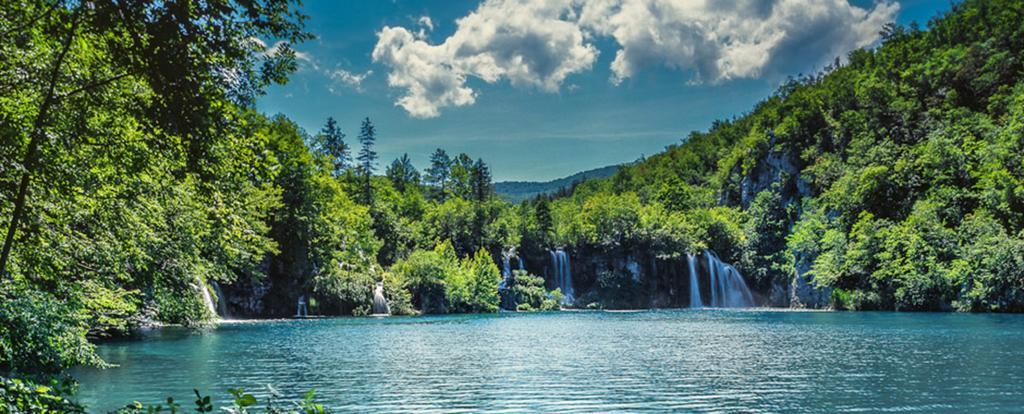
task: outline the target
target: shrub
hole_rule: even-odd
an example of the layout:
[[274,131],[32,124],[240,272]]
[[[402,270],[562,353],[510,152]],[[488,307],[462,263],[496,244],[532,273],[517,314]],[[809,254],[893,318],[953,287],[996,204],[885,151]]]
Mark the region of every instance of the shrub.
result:
[[52,380],[50,386],[42,385],[23,379],[0,377],[0,412],[17,414],[21,413],[48,414],[85,413],[83,407],[66,398],[73,392],[73,386],[69,381],[63,382]]
[[104,365],[94,351],[94,346],[87,341],[88,324],[85,312],[46,293],[15,285],[11,282],[0,282],[0,374],[49,376],[58,374],[64,370],[76,365]]

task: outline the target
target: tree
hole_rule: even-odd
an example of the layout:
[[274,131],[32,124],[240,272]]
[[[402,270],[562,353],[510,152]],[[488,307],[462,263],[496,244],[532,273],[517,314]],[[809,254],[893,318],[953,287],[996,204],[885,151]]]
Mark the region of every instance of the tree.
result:
[[412,164],[408,154],[403,154],[403,156],[393,161],[386,171],[387,176],[399,192],[404,192],[407,187],[417,184],[420,180],[420,174]]
[[451,175],[452,160],[443,149],[437,148],[431,157],[431,165],[427,172],[426,178],[427,184],[433,187],[436,195],[435,198],[439,201],[444,201],[447,196],[449,182]]
[[364,204],[368,205],[372,204],[372,191],[371,178],[376,167],[377,153],[372,149],[375,143],[376,135],[375,127],[367,116],[362,123],[359,138],[361,146],[358,156],[363,180],[362,187],[362,200]]
[[[52,135],[71,140],[82,127],[68,128],[87,100],[117,86],[136,85],[149,93],[135,92],[136,99],[121,108],[147,131],[147,139],[181,143],[188,161],[187,171],[209,177],[203,162],[216,142],[211,136],[232,126],[224,112],[232,110],[224,101],[247,105],[270,84],[284,82],[288,73],[296,68],[294,53],[288,45],[310,37],[301,30],[304,18],[289,1],[277,0],[261,3],[225,0],[216,7],[196,7],[188,1],[5,2],[2,15],[14,17],[17,25],[4,24],[4,34],[32,41],[5,42],[5,59],[14,55],[28,60],[18,65],[33,82],[19,82],[20,93],[37,98],[31,111],[33,120],[16,138],[27,137],[17,188],[11,198],[14,202],[0,257],[0,276],[7,277],[7,266],[18,228],[25,217],[30,184],[41,163],[41,153],[51,157],[62,149],[57,146],[44,148]],[[282,39],[282,46],[267,54],[253,39],[263,38]],[[43,58],[49,65],[36,64]],[[70,73],[79,69],[86,73]]]
[[482,159],[478,158],[471,171],[471,184],[473,196],[478,203],[482,203],[488,200],[492,193],[491,175],[489,168]]
[[325,125],[321,131],[316,137],[315,148],[318,152],[329,159],[332,164],[334,176],[339,178],[347,167],[350,160],[349,147],[344,141],[345,135],[337,125],[336,120],[332,117],[328,117]]
[[471,157],[465,153],[461,153],[451,162],[450,172],[451,184],[450,189],[453,194],[462,198],[469,199],[473,196],[472,179],[474,163]]
[[538,230],[544,238],[545,243],[550,236],[553,227],[553,221],[551,213],[551,207],[547,197],[542,195],[538,197],[534,209]]

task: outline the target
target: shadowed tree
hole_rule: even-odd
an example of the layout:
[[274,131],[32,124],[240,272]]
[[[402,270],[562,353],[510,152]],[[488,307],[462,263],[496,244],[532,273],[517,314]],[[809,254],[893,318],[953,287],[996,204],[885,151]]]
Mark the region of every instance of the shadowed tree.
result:
[[408,154],[403,154],[403,156],[393,161],[386,171],[386,175],[390,179],[397,190],[403,193],[409,187],[417,184],[420,180],[420,174],[412,164]]
[[491,174],[489,168],[484,162],[482,158],[478,158],[471,171],[471,185],[474,199],[479,203],[483,203],[489,199],[492,193]]
[[362,178],[362,202],[367,205],[373,204],[371,178],[376,167],[377,153],[372,149],[376,139],[376,128],[367,116],[362,123],[359,138],[361,146],[358,156]]
[[[6,277],[9,257],[24,217],[31,183],[41,164],[60,156],[63,149],[52,141],[75,142],[85,124],[77,116],[86,101],[103,102],[100,96],[112,87],[137,86],[135,98],[116,110],[147,131],[142,138],[164,153],[155,156],[185,156],[187,168],[174,172],[179,177],[191,173],[208,180],[214,173],[206,161],[222,133],[234,126],[228,113],[235,105],[248,106],[270,84],[283,83],[296,66],[294,52],[288,45],[310,38],[302,29],[304,18],[289,0],[243,1],[219,0],[199,3],[187,0],[93,1],[5,1],[1,6],[5,21],[3,35],[5,60],[12,59],[4,68],[18,67],[18,91],[7,91],[33,99],[22,119],[31,119],[21,130],[5,131],[3,139],[22,156],[9,155],[21,166],[14,192],[2,198],[13,200],[0,257],[0,273]],[[268,50],[259,38],[279,39],[281,43]],[[99,142],[92,145],[110,145],[124,137],[110,136],[108,142]]]

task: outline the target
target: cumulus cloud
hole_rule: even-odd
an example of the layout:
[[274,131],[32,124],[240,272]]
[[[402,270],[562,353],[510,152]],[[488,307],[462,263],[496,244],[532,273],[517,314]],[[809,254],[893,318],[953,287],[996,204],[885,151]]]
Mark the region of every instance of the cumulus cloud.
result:
[[[344,86],[354,89],[358,92],[362,92],[362,82],[369,76],[373,74],[373,70],[369,70],[363,73],[355,73],[342,69],[336,69],[328,73],[328,76],[336,82]],[[329,91],[334,92],[334,88],[332,86]]]
[[809,67],[877,41],[881,26],[895,18],[899,4],[882,2],[869,9],[853,6],[845,0],[743,0],[721,1],[657,0],[487,0],[471,13],[457,20],[455,32],[438,45],[429,43],[424,31],[433,29],[433,22],[425,16],[419,20],[420,32],[414,33],[404,27],[383,27],[371,58],[389,68],[388,84],[405,92],[395,103],[416,118],[436,117],[444,107],[472,105],[478,93],[466,84],[470,77],[489,83],[507,81],[514,86],[532,88],[546,92],[558,92],[568,76],[590,70],[599,53],[593,42],[599,37],[612,39],[618,46],[610,68],[615,85],[647,68],[665,67],[686,73],[690,82],[719,82],[740,78],[751,78]]
[[613,82],[620,82],[646,67],[659,66],[692,71],[695,82],[717,82],[731,79],[758,77],[768,70],[781,71],[818,63],[871,44],[878,40],[878,33],[884,24],[894,19],[899,7],[896,3],[880,3],[870,10],[859,8],[843,0],[806,0],[693,2],[676,0],[599,0],[582,2],[579,23],[599,35],[610,36],[618,43],[619,49],[611,66]]
[[597,51],[593,45],[585,43],[583,29],[565,13],[573,6],[570,0],[552,1],[526,0],[498,0],[484,2],[475,11],[456,21],[457,30],[441,44],[431,44],[402,27],[385,27],[378,34],[378,41],[372,53],[373,60],[389,67],[388,82],[390,86],[404,89],[406,93],[395,102],[414,117],[437,117],[442,107],[471,105],[475,102],[476,92],[465,83],[470,76],[492,83],[505,79],[515,86],[530,87],[549,92],[556,92],[567,76],[589,69],[596,59]]
[[418,24],[424,27],[428,30],[429,30],[433,31],[434,27],[432,19],[428,16],[421,16],[418,20]]

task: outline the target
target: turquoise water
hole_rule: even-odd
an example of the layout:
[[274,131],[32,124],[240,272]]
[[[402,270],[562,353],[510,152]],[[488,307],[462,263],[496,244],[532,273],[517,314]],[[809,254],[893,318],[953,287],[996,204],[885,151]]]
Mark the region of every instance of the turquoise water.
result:
[[624,313],[589,312],[273,321],[224,324],[210,333],[162,330],[137,341],[101,345],[101,356],[121,367],[107,370],[80,369],[74,373],[81,381],[79,400],[98,413],[134,400],[160,403],[168,394],[189,403],[193,386],[212,394],[215,402],[227,402],[227,388],[240,386],[263,395],[264,384],[272,384],[291,397],[314,387],[322,401],[340,411],[543,411],[566,412],[618,411],[775,412],[1020,412],[1024,403],[1024,315],[999,315],[698,310]]

